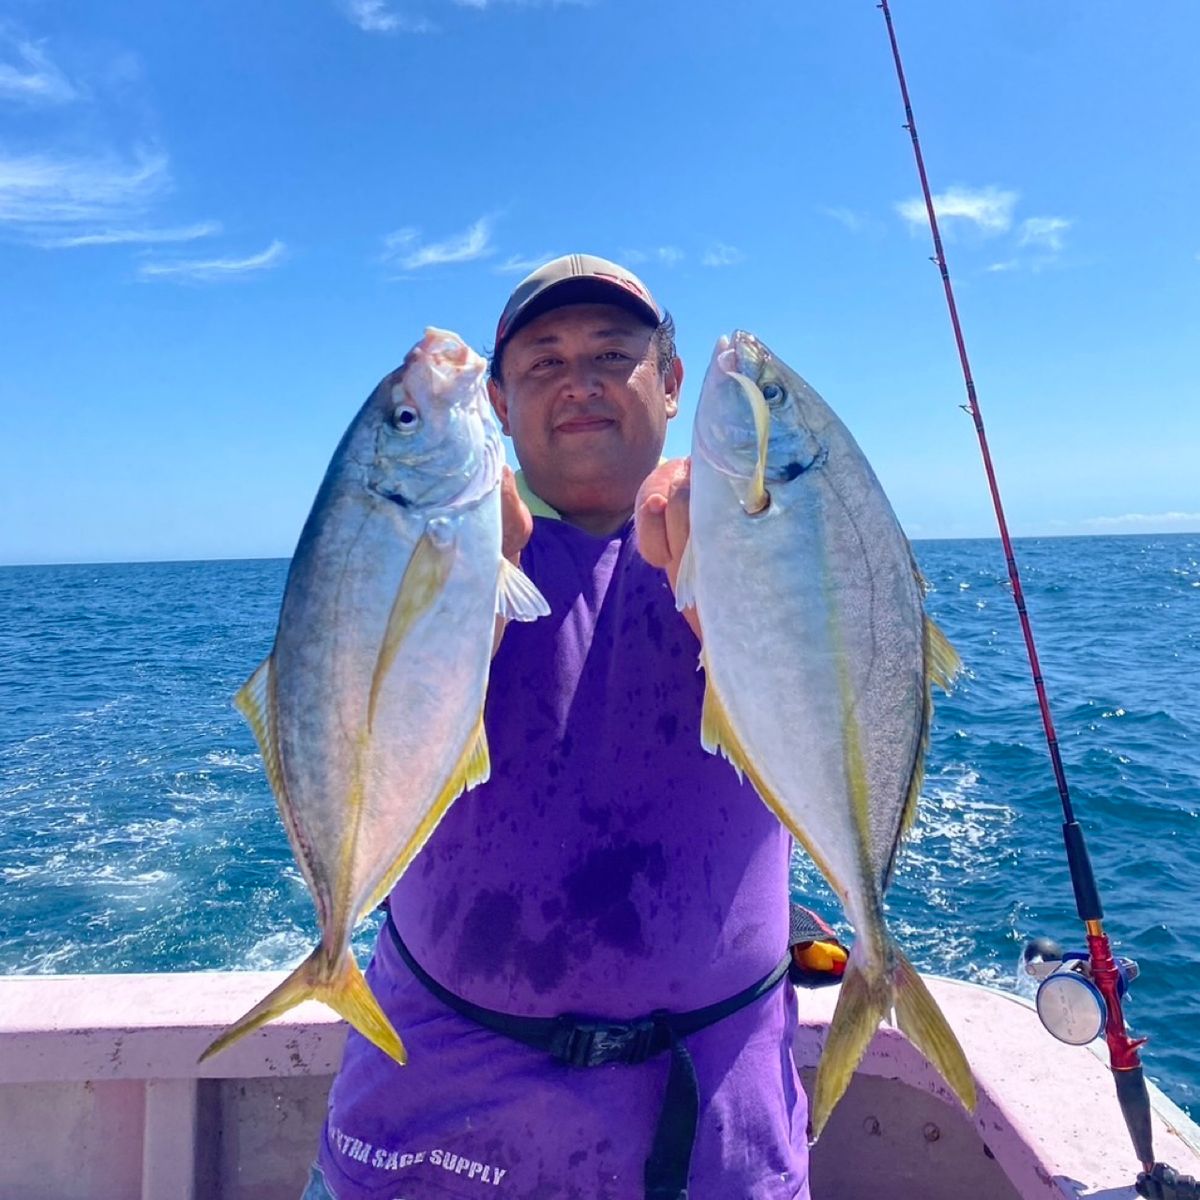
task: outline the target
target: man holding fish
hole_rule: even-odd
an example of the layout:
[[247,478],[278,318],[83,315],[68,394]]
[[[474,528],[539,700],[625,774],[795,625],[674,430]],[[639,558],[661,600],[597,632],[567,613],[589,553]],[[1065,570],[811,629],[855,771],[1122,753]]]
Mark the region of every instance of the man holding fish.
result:
[[[292,844],[318,908],[323,940],[307,961],[209,1049],[213,1052],[307,996],[323,998],[352,1023],[308,1200],[477,1196],[791,1200],[808,1196],[807,1154],[888,1011],[969,1108],[975,1102],[972,1075],[942,1014],[885,927],[882,900],[919,795],[934,683],[948,685],[958,659],[923,611],[923,585],[888,501],[851,435],[818,395],[749,333],[720,339],[700,395],[690,460],[658,465],[683,380],[670,320],[632,273],[606,260],[575,254],[546,264],[516,287],[499,321],[487,396],[523,467],[519,477],[498,468],[498,430],[481,391],[482,363],[455,335],[433,329],[360,410],[332,462],[293,561],[274,649],[238,697],[255,730]],[[811,1120],[790,1056],[796,1013],[789,988],[788,863],[792,837],[805,846],[857,929],[815,1084]],[[387,893],[388,916],[364,983],[347,948],[351,924]]]
[[687,529],[686,463],[659,464],[668,421],[677,414],[683,369],[674,349],[672,325],[640,280],[620,266],[584,254],[549,263],[517,286],[499,322],[489,384],[492,404],[523,468],[501,484],[504,553],[546,597],[550,615],[504,628],[494,655],[484,714],[491,778],[458,796],[396,887],[366,981],[408,1049],[404,1067],[352,1030],[309,1194],[347,1200],[449,1196],[661,1198],[807,1198],[806,1104],[788,1052],[796,1018],[780,962],[788,943],[788,833],[747,783],[701,745],[702,676],[695,626],[677,612],[672,588]]

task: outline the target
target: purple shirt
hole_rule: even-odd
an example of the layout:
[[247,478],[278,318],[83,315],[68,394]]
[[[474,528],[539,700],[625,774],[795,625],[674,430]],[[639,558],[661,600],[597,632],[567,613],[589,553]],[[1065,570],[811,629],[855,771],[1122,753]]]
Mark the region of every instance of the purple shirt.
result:
[[[699,722],[704,680],[697,668],[698,643],[677,611],[666,576],[640,558],[631,522],[610,539],[597,539],[566,523],[539,518],[521,564],[550,602],[551,616],[508,628],[493,665],[485,715],[492,765],[490,781],[457,799],[391,896],[393,918],[415,958],[437,981],[478,1005],[522,1015],[555,1016],[565,1011],[617,1019],[703,1007],[745,989],[775,967],[787,945],[789,837],[751,788],[700,745]],[[384,935],[368,972],[369,983],[409,1048],[409,1066],[400,1068],[351,1030],[341,1071],[334,1085],[320,1164],[340,1200],[502,1196],[556,1200],[637,1198],[669,1068],[668,1054],[641,1064],[578,1069],[473,1024],[436,1001],[408,972]],[[790,1059],[795,1003],[785,984],[749,1007],[686,1040],[699,1077],[701,1107],[689,1191],[693,1200],[792,1200],[807,1194],[806,1105]]]

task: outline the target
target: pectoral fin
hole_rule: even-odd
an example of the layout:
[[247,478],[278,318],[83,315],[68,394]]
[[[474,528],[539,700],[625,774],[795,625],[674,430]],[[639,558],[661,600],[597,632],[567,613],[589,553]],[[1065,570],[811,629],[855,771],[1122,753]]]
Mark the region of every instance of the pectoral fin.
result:
[[675,589],[676,609],[681,612],[687,608],[695,606],[696,600],[695,558],[693,548],[693,540],[689,537],[680,560]]
[[532,621],[549,614],[550,608],[541,592],[525,573],[507,559],[501,558],[496,612],[503,618],[524,621]]
[[393,603],[378,655],[371,685],[368,709],[368,730],[372,725],[380,690],[403,642],[419,619],[432,608],[445,587],[456,554],[456,543],[445,522],[441,522],[436,529],[428,528],[417,541]]

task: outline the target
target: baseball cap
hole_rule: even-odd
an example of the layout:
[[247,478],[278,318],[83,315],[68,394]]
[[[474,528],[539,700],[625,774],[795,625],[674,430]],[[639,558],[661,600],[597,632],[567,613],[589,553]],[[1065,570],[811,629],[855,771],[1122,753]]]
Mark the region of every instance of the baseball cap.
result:
[[611,303],[625,308],[650,324],[658,325],[662,318],[658,306],[644,283],[629,270],[611,261],[593,255],[573,254],[554,259],[540,267],[520,282],[511,294],[498,322],[495,340],[495,357],[499,357],[505,342],[521,327],[537,316],[554,308],[573,303]]

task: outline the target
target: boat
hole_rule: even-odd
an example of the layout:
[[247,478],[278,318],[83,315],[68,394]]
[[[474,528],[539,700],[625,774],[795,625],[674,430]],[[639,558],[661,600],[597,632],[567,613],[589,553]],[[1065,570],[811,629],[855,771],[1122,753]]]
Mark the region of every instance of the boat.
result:
[[[199,1066],[196,1059],[212,1038],[285,977],[283,972],[208,972],[129,975],[8,976],[0,978],[0,1200],[299,1200],[321,1128],[331,1079],[340,1061],[346,1026],[334,1013],[310,1000]],[[1133,1199],[1137,1168],[1106,1065],[1086,1047],[1069,1047],[1048,1036],[1026,999],[991,988],[933,976],[928,984],[962,1043],[976,1075],[979,1097],[976,1113],[967,1115],[923,1056],[898,1031],[882,1026],[810,1157],[814,1200],[962,1200]],[[1156,1153],[1181,1173],[1200,1177],[1200,1128],[1151,1084]],[[797,990],[799,1022],[793,1053],[802,1078],[811,1084],[838,990]]]

